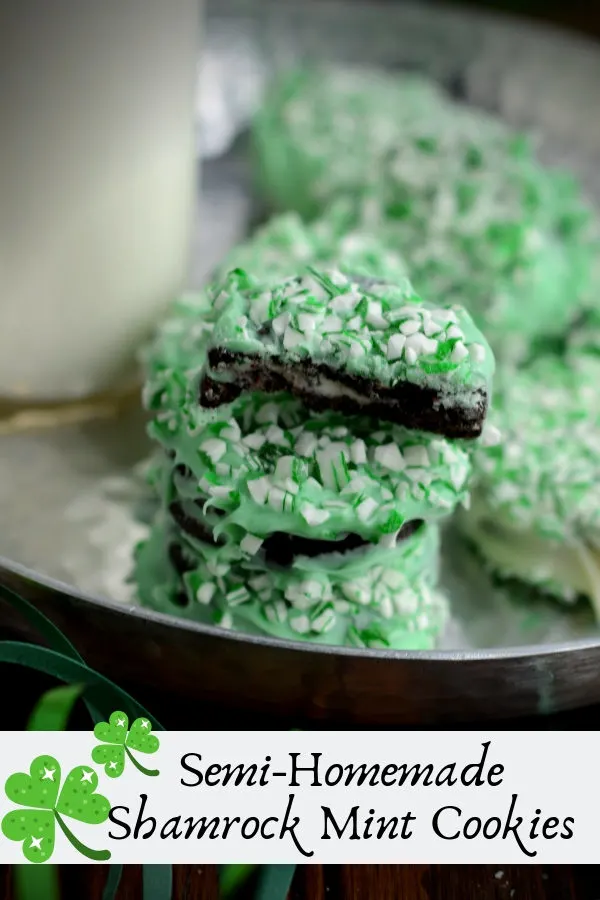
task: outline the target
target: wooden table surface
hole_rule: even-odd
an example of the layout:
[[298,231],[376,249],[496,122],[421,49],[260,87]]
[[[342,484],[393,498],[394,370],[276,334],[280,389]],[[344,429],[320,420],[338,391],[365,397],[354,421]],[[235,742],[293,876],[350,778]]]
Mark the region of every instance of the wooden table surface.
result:
[[[429,866],[425,865],[319,866],[299,866],[287,900],[600,900],[600,867],[543,866],[533,865],[500,865],[494,866]],[[219,900],[216,866],[175,866],[174,871],[174,887],[173,900]],[[63,872],[63,896],[79,900],[101,900],[105,875],[104,866],[71,866]],[[141,870],[139,866],[130,866],[125,869],[117,900],[141,900]],[[0,897],[4,900],[13,900],[10,870],[5,866],[0,868]]]

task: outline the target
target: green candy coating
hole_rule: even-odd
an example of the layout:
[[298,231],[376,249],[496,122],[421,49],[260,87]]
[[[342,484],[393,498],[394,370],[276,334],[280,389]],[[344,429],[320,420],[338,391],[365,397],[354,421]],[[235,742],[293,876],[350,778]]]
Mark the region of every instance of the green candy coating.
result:
[[600,404],[598,400],[598,384],[600,380],[600,360],[582,355],[569,361],[550,356],[538,359],[528,368],[506,378],[496,391],[494,408],[489,419],[501,431],[502,441],[493,447],[477,447],[473,455],[473,496],[469,515],[461,516],[462,527],[499,574],[514,576],[541,587],[564,600],[571,601],[579,594],[586,594],[600,611]]
[[280,209],[296,209],[307,219],[318,214],[332,197],[340,193],[350,193],[376,175],[379,164],[396,144],[400,135],[437,114],[442,104],[442,92],[429,80],[417,75],[399,77],[382,72],[348,67],[312,67],[284,72],[274,83],[255,119],[252,132],[257,179],[261,193]]
[[[440,392],[440,406],[472,405],[474,392],[481,389],[489,396],[494,368],[494,358],[487,342],[470,317],[460,306],[435,305],[419,298],[406,277],[395,283],[355,279],[336,270],[323,271],[309,266],[301,275],[264,288],[255,286],[243,270],[234,270],[215,291],[214,308],[220,311],[211,340],[212,346],[237,353],[276,359],[281,366],[289,369],[304,361],[326,365],[333,371],[350,375],[391,388],[403,381],[429,387]],[[218,380],[223,376],[210,372],[213,379]]]
[[[319,216],[342,233],[355,229],[369,233],[385,247],[404,256],[417,292],[464,306],[486,334],[498,358],[507,364],[520,364],[534,353],[538,342],[559,337],[593,290],[592,267],[599,248],[598,226],[573,177],[546,168],[537,161],[533,143],[492,116],[449,100],[427,81],[399,75],[383,75],[386,88],[371,73],[315,68],[281,75],[255,125],[258,166],[267,193],[279,208],[298,209],[304,216]],[[389,102],[395,93],[397,113],[389,115]]]
[[302,403],[286,394],[250,394],[213,413],[200,409],[192,402],[167,419],[154,419],[149,434],[175,455],[171,465],[185,465],[192,474],[178,489],[179,496],[188,501],[200,501],[223,512],[217,531],[235,543],[242,540],[246,532],[262,539],[276,530],[323,540],[335,540],[339,534],[353,533],[373,543],[398,531],[406,521],[446,517],[458,503],[466,501],[470,468],[468,453],[458,445],[363,416],[350,417],[334,413],[312,413],[308,420]]
[[[426,526],[394,549],[380,547],[312,559],[299,557],[289,569],[266,566],[256,559],[231,561],[229,550],[196,543],[191,546],[173,533],[172,525],[159,515],[148,540],[137,548],[135,575],[142,603],[154,609],[203,622],[289,640],[379,648],[424,649],[433,645],[447,618],[447,601],[434,587],[438,561],[438,534],[436,528]],[[172,566],[167,548],[176,541],[190,565],[182,579]]]

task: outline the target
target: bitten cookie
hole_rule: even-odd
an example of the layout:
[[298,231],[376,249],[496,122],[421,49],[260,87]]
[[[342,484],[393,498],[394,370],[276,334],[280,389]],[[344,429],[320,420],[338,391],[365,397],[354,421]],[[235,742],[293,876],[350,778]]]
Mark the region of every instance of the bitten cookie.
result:
[[394,284],[310,268],[302,275],[282,282],[266,290],[254,287],[244,271],[234,270],[219,289],[214,304],[220,313],[209,345],[207,371],[201,382],[200,404],[212,409],[250,390],[267,392],[286,390],[301,398],[310,409],[332,409],[346,413],[362,412],[410,428],[456,438],[475,438],[481,434],[490,396],[494,359],[487,342],[462,307],[435,306],[418,298],[407,278]]

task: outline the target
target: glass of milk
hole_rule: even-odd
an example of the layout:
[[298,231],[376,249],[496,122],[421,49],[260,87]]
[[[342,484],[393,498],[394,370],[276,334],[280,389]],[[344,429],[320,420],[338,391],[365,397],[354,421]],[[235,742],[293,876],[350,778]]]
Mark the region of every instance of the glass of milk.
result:
[[196,194],[193,115],[199,44],[200,0],[52,0],[20,0],[2,9],[0,35],[0,399],[19,402],[58,401],[86,397],[115,388],[135,371],[135,352],[172,298],[184,286]]

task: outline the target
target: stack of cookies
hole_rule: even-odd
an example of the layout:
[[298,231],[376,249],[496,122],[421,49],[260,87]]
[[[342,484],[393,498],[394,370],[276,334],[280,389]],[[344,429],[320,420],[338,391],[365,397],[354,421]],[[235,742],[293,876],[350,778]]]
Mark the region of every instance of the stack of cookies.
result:
[[439,525],[460,503],[467,504],[471,447],[481,435],[489,401],[494,362],[489,346],[464,309],[424,302],[398,272],[393,284],[373,274],[351,275],[340,268],[298,267],[296,276],[276,279],[271,262],[261,262],[265,234],[245,250],[261,275],[236,268],[201,296],[181,301],[149,352],[145,401],[153,416],[151,435],[163,448],[153,472],[161,503],[150,539],[138,549],[136,575],[143,604],[229,627],[294,639],[368,647],[432,647],[446,620],[448,604],[437,588]]

